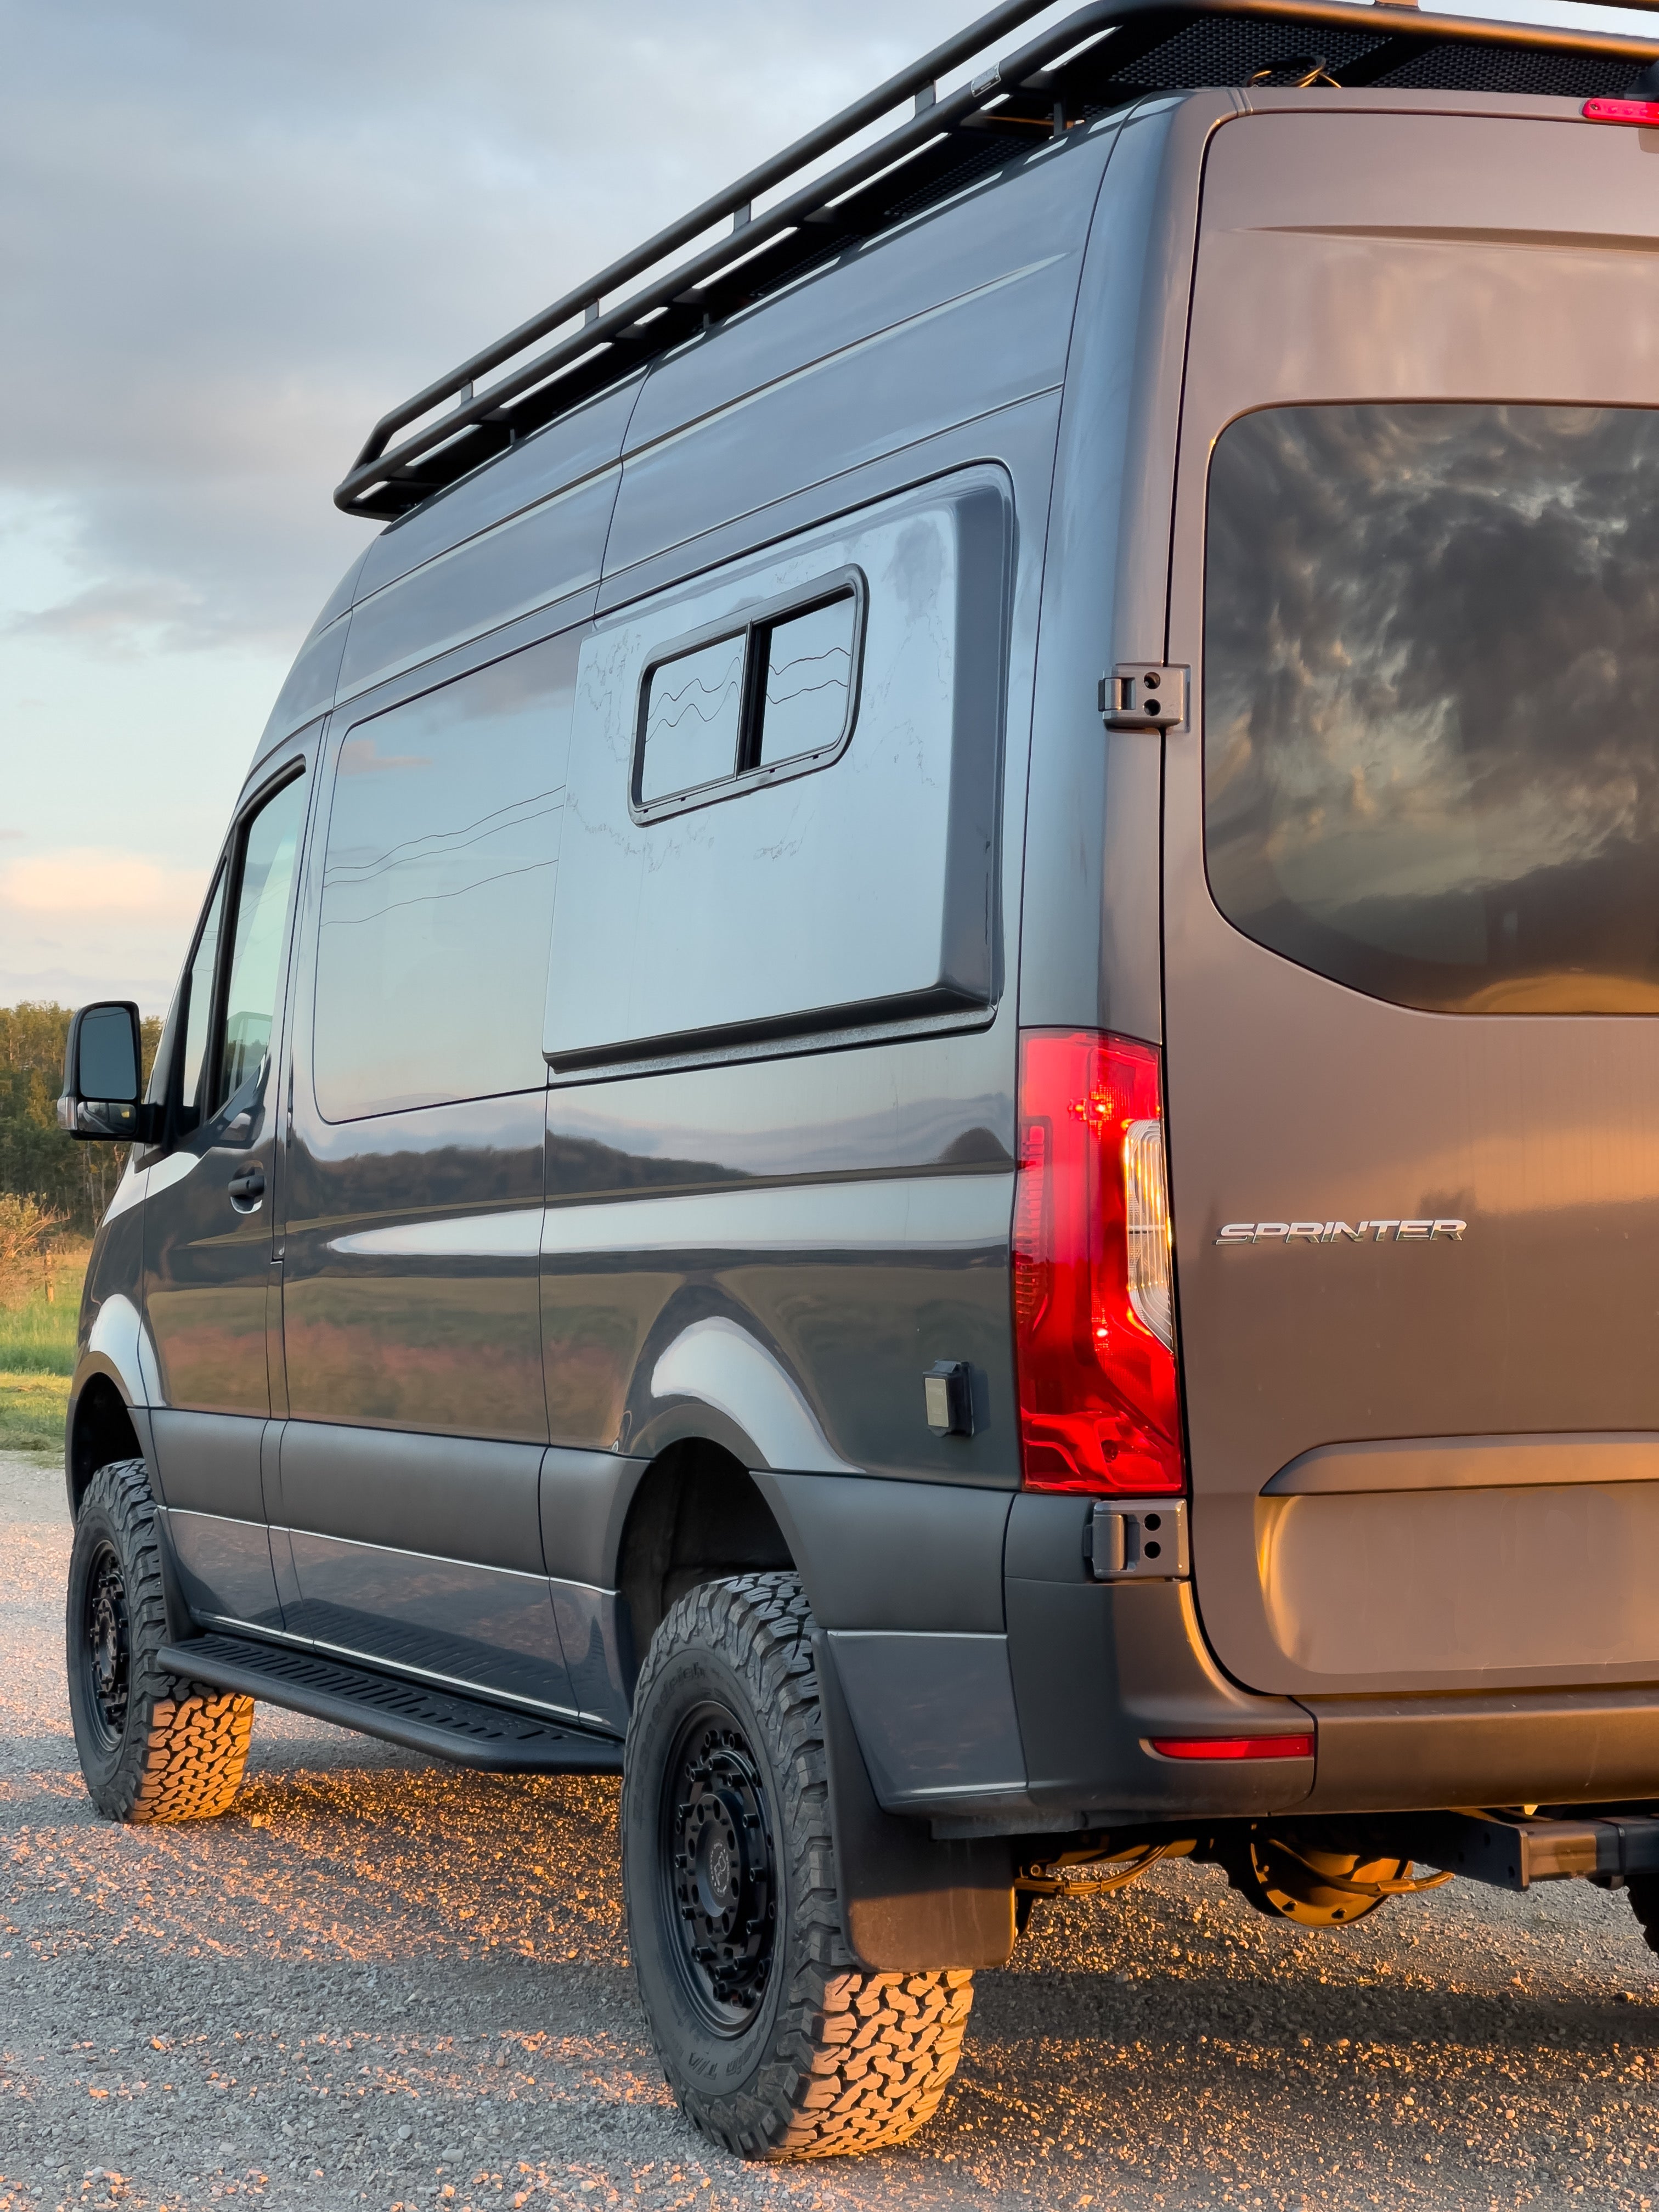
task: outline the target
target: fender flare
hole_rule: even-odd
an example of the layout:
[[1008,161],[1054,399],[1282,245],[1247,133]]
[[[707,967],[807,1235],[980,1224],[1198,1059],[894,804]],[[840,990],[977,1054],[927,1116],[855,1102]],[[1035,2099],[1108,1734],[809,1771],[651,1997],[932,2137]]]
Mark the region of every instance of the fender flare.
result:
[[695,1437],[720,1443],[751,1470],[782,1469],[793,1472],[853,1474],[862,1471],[835,1451],[800,1384],[776,1352],[757,1334],[729,1314],[703,1314],[680,1328],[636,1373],[625,1448],[630,1456],[653,1459],[673,1443]]
[[118,1292],[102,1301],[72,1376],[66,1412],[65,1437],[65,1474],[68,1501],[72,1518],[79,1499],[76,1462],[76,1443],[79,1414],[88,1386],[100,1381],[109,1383],[118,1396],[155,1483],[155,1466],[153,1433],[149,1419],[152,1395],[146,1376],[145,1340],[143,1320],[132,1301]]

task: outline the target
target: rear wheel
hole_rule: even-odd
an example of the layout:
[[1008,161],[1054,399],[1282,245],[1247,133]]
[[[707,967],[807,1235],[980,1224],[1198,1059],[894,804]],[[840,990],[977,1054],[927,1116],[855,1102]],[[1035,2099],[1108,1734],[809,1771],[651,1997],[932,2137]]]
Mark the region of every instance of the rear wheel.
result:
[[161,1670],[156,1658],[167,1638],[161,1560],[155,1509],[143,1462],[136,1460],[110,1464],[95,1474],[81,1504],[71,1553],[66,1612],[66,1660],[71,1713],[81,1769],[95,1806],[106,1817],[132,1823],[211,1817],[228,1809],[240,1784],[250,1743],[253,1701],[184,1680]]
[[700,1587],[675,1605],[655,1637],[640,1680],[628,1741],[621,1815],[629,1942],[641,1998],[670,2087],[693,2123],[726,2148],[749,2159],[781,2160],[860,2152],[902,2142],[932,2117],[955,2069],[973,1994],[970,1972],[866,1973],[852,1962],[841,1934],[810,1610],[794,1576],[769,1573]]
[[1648,1947],[1659,1954],[1659,1875],[1637,1873],[1627,1877],[1627,1894]]

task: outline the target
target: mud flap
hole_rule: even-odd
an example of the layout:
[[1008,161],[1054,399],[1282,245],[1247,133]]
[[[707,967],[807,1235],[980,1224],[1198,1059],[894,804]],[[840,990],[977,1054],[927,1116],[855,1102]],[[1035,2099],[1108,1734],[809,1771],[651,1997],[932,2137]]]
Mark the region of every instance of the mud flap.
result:
[[813,1639],[827,1757],[832,1829],[843,1935],[856,1960],[868,1971],[927,1971],[1000,1966],[1010,1956],[1015,1938],[1012,1849],[1007,1838],[936,1841],[924,1821],[886,1814],[875,1797],[826,1636],[819,1632]]

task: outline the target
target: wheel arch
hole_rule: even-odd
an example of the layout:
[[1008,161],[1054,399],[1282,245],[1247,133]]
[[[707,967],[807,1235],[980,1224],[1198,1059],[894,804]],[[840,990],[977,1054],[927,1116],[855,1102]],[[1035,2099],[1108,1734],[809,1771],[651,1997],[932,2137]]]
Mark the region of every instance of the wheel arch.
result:
[[107,1355],[94,1352],[83,1364],[72,1388],[66,1421],[65,1465],[68,1500],[71,1520],[77,1518],[87,1488],[98,1468],[119,1460],[149,1458],[143,1433],[149,1426],[142,1408],[136,1407],[125,1377]]
[[617,1583],[628,1616],[635,1653],[641,1661],[662,1619],[679,1597],[699,1584],[748,1572],[797,1568],[783,1530],[744,1461],[725,1443],[706,1436],[681,1437],[657,1453],[634,1490],[622,1532],[617,1562]]
[[676,1441],[707,1438],[723,1446],[747,1468],[849,1474],[860,1472],[838,1453],[825,1433],[807,1384],[751,1315],[725,1302],[713,1312],[702,1294],[678,1298],[663,1313],[634,1370],[620,1443],[633,1456],[653,1457]]

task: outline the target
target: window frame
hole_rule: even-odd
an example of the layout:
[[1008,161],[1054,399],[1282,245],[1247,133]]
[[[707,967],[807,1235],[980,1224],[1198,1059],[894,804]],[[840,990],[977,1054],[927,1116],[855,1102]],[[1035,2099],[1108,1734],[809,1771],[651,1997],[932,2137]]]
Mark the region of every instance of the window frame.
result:
[[[231,846],[232,866],[227,886],[226,919],[216,962],[213,1000],[214,1025],[209,1036],[213,1084],[208,1096],[216,1097],[222,1082],[228,1012],[228,1001],[245,880],[246,845],[253,822],[289,785],[299,782],[307,772],[304,757],[287,763],[237,814]],[[263,1080],[280,1047],[279,1018],[283,1012],[285,982],[291,963],[297,921],[297,901],[305,862],[309,805],[302,802],[295,834],[295,863],[283,925],[283,950],[277,963],[277,983],[271,1037],[258,1072],[218,1101],[203,1122],[216,1119],[237,1100]]]
[[[239,809],[228,844],[225,914],[216,964],[212,998],[211,1021],[203,1071],[209,1079],[206,1096],[218,1102],[200,1117],[198,1127],[204,1127],[224,1115],[231,1106],[262,1079],[276,1048],[268,1050],[258,1075],[248,1079],[236,1091],[221,1099],[217,1097],[222,1070],[226,1005],[244,883],[246,842],[253,820],[290,784],[300,781],[307,770],[304,757],[288,762]],[[291,956],[298,889],[304,862],[307,810],[302,807],[296,836],[295,863],[283,925],[284,951]],[[287,960],[279,963],[278,1014],[281,1011],[281,975],[286,972]]]
[[[185,1127],[182,1085],[189,1020],[191,979],[210,914],[225,881],[228,862],[228,840],[216,855],[201,908],[194,924],[145,1095],[147,1103],[161,1107],[163,1118],[162,1132],[153,1145],[142,1148],[150,1156],[160,1157],[200,1126],[199,1119]],[[204,1075],[211,1048],[212,1033],[210,1025],[204,1056]],[[216,948],[214,979],[215,993],[220,952]]]
[[[630,817],[641,826],[828,768],[845,753],[856,726],[860,700],[862,662],[868,605],[868,583],[861,568],[849,564],[755,605],[741,617],[729,617],[672,639],[648,655],[640,676],[628,795]],[[737,750],[731,773],[649,801],[641,797],[652,682],[659,670],[700,649],[741,636],[744,645]],[[756,645],[781,623],[846,599],[852,599],[854,611],[847,708],[842,729],[833,742],[772,763],[753,757],[763,726],[760,696],[765,666]]]
[[[209,889],[192,933],[173,1006],[177,1019],[170,1045],[165,1091],[167,1121],[165,1149],[221,1120],[256,1078],[205,1112],[186,1108],[182,1097],[183,1041],[188,1027],[190,978],[214,896],[222,877],[226,897],[211,984],[208,1033],[198,1082],[205,1097],[216,1097],[222,1069],[224,1003],[229,983],[229,963],[241,894],[247,835],[254,817],[287,787],[307,774],[307,761],[302,757],[287,761],[237,809],[211,875]],[[284,924],[284,948],[292,954],[298,889],[304,862],[307,816],[302,809],[295,871]],[[195,1115],[186,1127],[186,1112]]]

